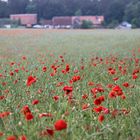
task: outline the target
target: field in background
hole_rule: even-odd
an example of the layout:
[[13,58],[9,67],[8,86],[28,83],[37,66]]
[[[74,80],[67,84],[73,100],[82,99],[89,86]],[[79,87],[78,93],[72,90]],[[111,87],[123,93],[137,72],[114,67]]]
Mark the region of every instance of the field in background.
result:
[[106,139],[113,140],[139,140],[140,138],[140,84],[140,30],[56,30],[14,29],[6,30],[2,29],[0,32],[0,139],[5,140],[5,139],[13,136],[15,140],[26,140],[25,137],[29,140],[44,140],[48,139],[63,140],[102,140]]
[[38,30],[40,29],[36,30],[33,29],[29,30],[23,29],[16,30],[12,29],[14,30],[0,30],[0,50],[1,48],[0,55],[2,57],[6,57],[5,53],[9,55],[7,56],[13,58],[19,55],[23,55],[25,54],[31,57],[39,51],[45,53],[46,51],[52,53],[50,52],[57,54],[67,53],[68,56],[74,55],[73,57],[75,58],[83,56],[87,57],[95,53],[101,55],[112,53],[122,53],[119,55],[127,55],[131,53],[130,51],[140,46],[140,30]]

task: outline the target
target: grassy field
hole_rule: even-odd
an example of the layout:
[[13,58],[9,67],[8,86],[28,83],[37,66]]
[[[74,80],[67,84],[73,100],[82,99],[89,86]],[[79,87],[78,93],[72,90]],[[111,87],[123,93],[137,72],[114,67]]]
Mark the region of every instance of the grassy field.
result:
[[31,53],[36,55],[39,50],[42,53],[47,53],[43,51],[45,50],[49,53],[54,53],[57,55],[56,57],[60,54],[65,53],[69,56],[74,55],[74,58],[81,57],[86,57],[95,53],[95,54],[104,55],[108,55],[110,52],[114,54],[115,53],[122,53],[119,55],[126,55],[131,54],[131,50],[139,47],[140,45],[139,36],[140,38],[140,30],[135,30],[131,31],[127,30],[126,31],[122,30],[26,30],[23,29],[19,30],[0,30],[0,43],[1,49],[0,53],[3,57],[8,56],[4,54],[8,54],[9,57],[14,58],[17,54],[22,55],[26,54],[27,55],[32,57]]
[[140,30],[52,30],[12,29],[8,30],[2,29],[0,31],[0,140],[45,140],[49,139],[56,140],[135,140],[140,140]]

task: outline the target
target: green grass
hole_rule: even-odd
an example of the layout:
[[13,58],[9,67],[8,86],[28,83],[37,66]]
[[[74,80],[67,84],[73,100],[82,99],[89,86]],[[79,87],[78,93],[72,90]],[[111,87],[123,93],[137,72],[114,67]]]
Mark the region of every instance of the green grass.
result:
[[[4,140],[9,136],[13,135],[18,137],[25,134],[28,140],[44,140],[48,139],[59,140],[122,140],[138,140],[140,137],[140,93],[140,59],[140,37],[140,30],[46,30],[18,29],[16,30],[13,29],[9,30],[0,30],[0,97],[4,96],[4,99],[0,99],[0,132],[3,132],[3,136],[0,136],[0,140]],[[94,104],[95,99],[102,95],[105,97],[105,101],[100,104],[109,109],[108,115],[103,112],[99,113],[94,112],[92,108],[99,107]],[[122,97],[118,96],[114,99],[110,99],[108,96],[116,84],[121,88],[126,99],[122,99]],[[67,129],[60,131],[54,130],[54,123],[60,119],[66,120],[67,125]],[[34,117],[32,121],[27,121],[21,109],[26,105],[28,105]],[[63,90],[64,86],[73,86],[72,97],[71,99]],[[53,138],[47,134],[47,136],[41,136],[42,132],[46,130],[46,127],[55,131]],[[29,75],[36,76],[36,82],[28,87],[26,84]],[[96,98],[92,94],[91,89],[97,88],[101,87],[105,92],[97,92]],[[38,118],[39,113],[50,113],[54,116],[52,118],[48,117]],[[82,78],[76,82],[70,83],[70,81],[74,76],[79,76]],[[98,121],[99,114],[105,115],[105,119],[102,123]],[[70,71],[65,74],[61,71],[66,69],[66,65],[70,65]],[[132,77],[134,70],[139,70],[136,74],[139,78],[133,79]],[[11,114],[1,118],[1,113],[6,112],[7,111],[11,112]],[[39,104],[35,105],[31,105],[34,99],[39,99]],[[88,110],[82,110],[82,105],[89,104]],[[109,74],[109,68],[115,69],[115,74]],[[59,96],[59,100],[57,102],[52,98],[55,96]],[[45,65],[47,67],[47,71],[43,73],[42,69]],[[112,118],[112,114],[114,110],[117,110],[117,114]],[[86,99],[81,99],[85,93],[89,97]],[[64,82],[63,86],[55,86],[60,82]],[[127,88],[122,85],[126,82],[130,85]],[[112,88],[108,88],[108,84],[113,84]],[[121,111],[123,109],[127,110],[128,114]],[[93,82],[92,87],[87,83]],[[57,70],[53,70],[52,66],[55,66]],[[113,78],[118,78],[118,80],[114,82]],[[61,54],[63,56],[64,62],[60,57]],[[26,56],[26,60],[21,59]],[[17,74],[15,68],[19,70]],[[9,74],[13,72],[13,77]],[[54,76],[49,75],[54,72]],[[14,65],[10,65],[13,61]],[[84,70],[80,68],[84,66]],[[19,81],[15,84],[15,80]],[[120,70],[120,66],[123,68]]]
[[[42,53],[44,49],[51,52],[55,52],[57,54],[61,54],[65,52],[69,55],[75,55],[79,56],[83,55],[87,56],[87,54],[90,55],[93,53],[97,53],[100,55],[106,53],[120,53],[124,55],[128,55],[129,51],[138,47],[140,44],[139,38],[140,36],[139,30],[86,30],[56,30],[52,31],[48,30],[38,30],[40,31],[32,30],[28,30],[28,33],[25,29],[21,30],[20,29],[18,30],[12,30],[4,31],[4,34],[2,31],[0,32],[1,36],[0,38],[1,54],[9,53],[12,55],[12,59],[18,51],[19,53],[20,54],[26,54],[30,56],[31,53],[38,53],[35,51],[40,50]],[[15,31],[17,33],[14,35]]]

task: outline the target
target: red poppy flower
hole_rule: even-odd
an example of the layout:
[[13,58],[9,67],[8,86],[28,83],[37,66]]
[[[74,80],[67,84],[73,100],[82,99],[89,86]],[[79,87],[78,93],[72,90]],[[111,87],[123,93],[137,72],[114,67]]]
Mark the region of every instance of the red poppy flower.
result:
[[17,73],[20,71],[17,69],[13,70]]
[[115,69],[109,69],[109,74],[113,75],[117,72],[116,71]]
[[24,135],[22,136],[21,137],[20,135],[19,140],[27,140],[26,136]]
[[124,108],[124,109],[121,110],[124,115],[128,115],[126,114],[130,113],[130,110],[128,110]]
[[81,79],[82,78],[78,75],[79,76],[73,76],[71,80],[73,82],[75,82]]
[[22,56],[22,59],[25,60],[27,59],[26,56]]
[[108,96],[110,98],[116,98],[116,93],[113,91],[111,91]]
[[59,96],[53,96],[54,101],[58,101],[59,100]]
[[91,93],[95,95],[98,91],[98,89],[97,88],[93,88],[92,90],[91,88]]
[[52,136],[54,135],[54,130],[50,128],[47,127],[46,129],[41,132],[41,136],[49,136],[47,135]]
[[55,85],[58,87],[59,87],[63,85],[64,83],[65,82],[60,82]]
[[116,81],[120,78],[116,77],[112,79],[114,80],[115,81]]
[[102,109],[104,113],[105,114],[109,114],[110,112],[110,110],[108,108],[102,107],[104,109]]
[[82,106],[82,110],[84,110],[88,109],[90,104],[83,104]]
[[93,108],[93,112],[94,111],[97,113],[103,112],[104,114],[108,114],[110,112],[109,109],[102,106],[98,106],[98,107]]
[[101,102],[100,98],[98,98],[94,100],[94,104],[96,105],[100,105],[101,103]]
[[45,65],[42,69],[43,72],[46,72],[47,71],[47,67]]
[[55,129],[55,130],[60,131],[67,128],[67,123],[63,120],[59,120],[57,121],[56,121],[54,125]]
[[73,91],[73,87],[71,86],[65,86],[63,89],[66,93],[67,94],[71,93]]
[[6,82],[2,82],[2,86],[6,86],[8,84]]
[[137,79],[138,77],[135,73],[133,76],[132,74],[132,79]]
[[100,96],[99,98],[101,101],[102,103],[105,99],[105,96]]
[[124,88],[125,87],[129,87],[129,83],[128,82],[124,82],[126,83],[123,83]]
[[50,113],[41,113],[40,115],[39,113],[39,118],[46,117],[52,117],[54,116]]
[[140,70],[138,69],[134,69],[133,74],[134,75],[140,72]]
[[39,103],[39,100],[33,100],[32,103],[32,105],[35,105]]
[[33,119],[35,117],[32,115],[33,114],[29,112],[25,114],[25,117],[27,121],[29,121]]
[[2,132],[0,132],[0,137],[4,135],[4,133]]
[[3,76],[0,72],[0,77],[4,77]]
[[77,69],[73,71],[75,72],[73,73],[78,73],[80,71]]
[[119,87],[121,86],[116,85],[116,86],[112,88],[112,92],[115,92],[116,95],[119,96],[123,95],[123,92],[121,88]]
[[82,94],[82,99],[87,99],[88,97],[87,93],[86,95],[85,93],[83,96]]
[[104,115],[103,116],[102,114],[98,116],[98,120],[101,124],[103,122],[105,118]]
[[111,113],[112,118],[114,118],[118,115],[119,111],[116,109],[114,109]]
[[61,56],[60,54],[59,58],[63,58],[62,54]]
[[70,68],[69,64],[67,64],[65,69],[67,73],[68,71],[69,73]]
[[113,88],[113,84],[108,84],[107,87],[109,88]]
[[66,72],[63,68],[62,73],[65,74],[66,74]]
[[28,106],[29,105],[27,105],[23,107],[21,111],[25,114],[23,115],[26,115],[26,113],[30,113],[31,112]]
[[27,81],[26,85],[29,86],[30,86],[34,83],[36,82],[36,77],[30,76],[29,76],[27,80]]
[[100,105],[105,99],[105,97],[103,96],[102,96],[98,97],[98,98],[94,100],[94,104],[96,105]]
[[47,130],[46,130],[49,135],[52,136],[54,135],[54,130],[47,128]]
[[118,97],[119,96],[123,95],[123,94],[122,90],[121,90],[117,92]]
[[51,73],[50,74],[51,77],[55,76],[55,72]]
[[3,118],[8,116],[12,113],[10,112],[3,112],[1,113],[0,114],[0,118]]
[[16,63],[14,62],[12,62],[11,61],[10,66],[12,66]]
[[11,71],[10,74],[10,76],[13,76],[14,74],[15,73]]
[[116,74],[116,70],[114,69],[113,69],[109,71],[109,74],[113,75]]
[[90,86],[93,86],[94,84],[94,82],[88,82],[89,87]]
[[104,92],[104,89],[100,86],[97,88],[98,92]]
[[93,111],[97,112],[95,113],[100,113],[102,110],[102,106],[97,107],[93,108]]
[[127,96],[123,95],[121,97],[123,100],[127,98],[125,97]]
[[112,90],[117,92],[122,90],[117,84],[115,87],[114,86]]
[[84,70],[84,66],[81,66],[81,70]]
[[5,99],[5,96],[0,96],[0,100],[1,100]]
[[6,140],[16,140],[16,137],[14,136],[8,136]]

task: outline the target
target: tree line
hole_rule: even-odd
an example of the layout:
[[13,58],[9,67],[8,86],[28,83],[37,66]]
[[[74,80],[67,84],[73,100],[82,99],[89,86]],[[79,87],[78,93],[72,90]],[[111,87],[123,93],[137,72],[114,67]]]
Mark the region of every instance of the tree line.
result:
[[68,16],[77,15],[75,16],[82,15],[102,15],[106,18],[105,19],[104,25],[109,26],[113,26],[118,24],[125,20],[126,21],[130,22],[134,27],[140,27],[140,0],[8,0],[7,2],[0,0],[0,18],[4,18],[9,17],[10,14],[37,13],[38,15],[38,19],[50,19],[55,16]]

